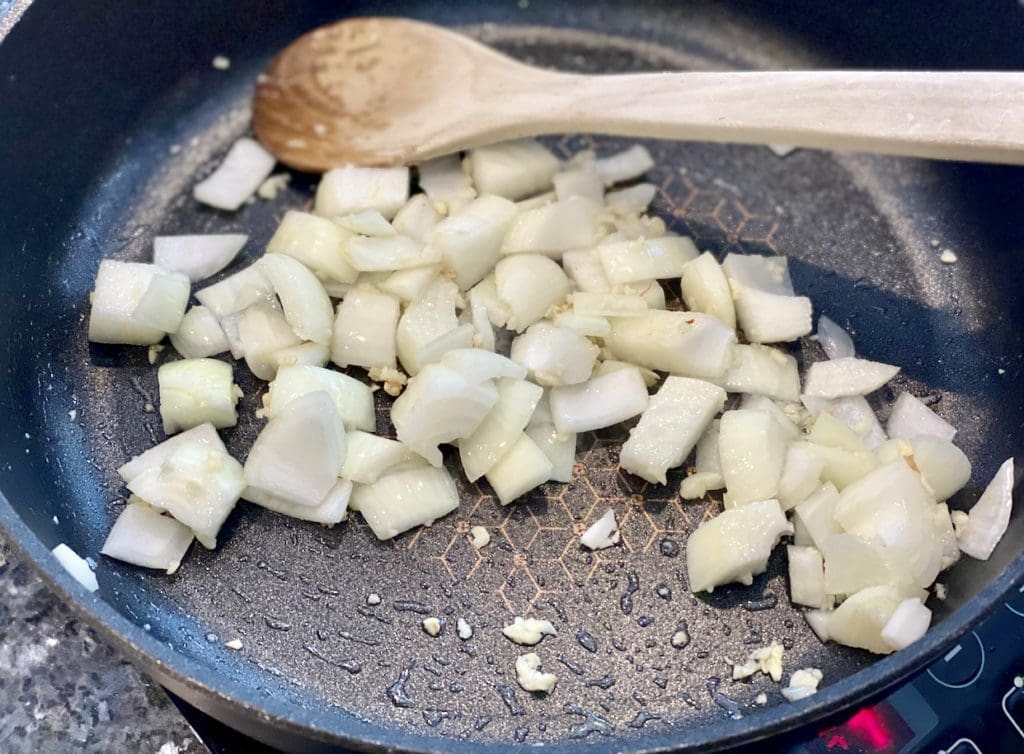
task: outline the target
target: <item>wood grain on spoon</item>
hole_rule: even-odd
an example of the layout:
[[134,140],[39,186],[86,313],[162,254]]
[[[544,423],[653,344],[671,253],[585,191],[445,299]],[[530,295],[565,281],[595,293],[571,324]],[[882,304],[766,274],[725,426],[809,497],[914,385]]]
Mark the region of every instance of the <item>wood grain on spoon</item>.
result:
[[433,25],[404,19],[357,18],[322,27],[299,38],[276,57],[261,76],[256,89],[253,120],[255,135],[284,163],[296,169],[319,172],[346,164],[379,165],[405,164],[504,139],[568,132],[754,144],[778,143],[804,147],[875,152],[943,159],[1024,164],[1024,74],[1005,72],[890,72],[854,71],[667,73],[590,76],[543,70],[519,63],[466,37]]

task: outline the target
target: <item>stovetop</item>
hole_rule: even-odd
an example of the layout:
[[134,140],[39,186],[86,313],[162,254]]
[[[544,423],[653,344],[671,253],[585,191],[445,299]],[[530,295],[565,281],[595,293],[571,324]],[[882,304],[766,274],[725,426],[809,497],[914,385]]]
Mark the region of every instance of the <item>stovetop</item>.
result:
[[[804,728],[795,734],[736,751],[730,754],[828,754],[833,752],[855,754],[1024,754],[1024,584],[974,631],[968,633],[936,663],[874,705],[859,708],[834,724]],[[186,718],[213,754],[274,754],[275,750],[256,742],[218,722],[171,695]]]

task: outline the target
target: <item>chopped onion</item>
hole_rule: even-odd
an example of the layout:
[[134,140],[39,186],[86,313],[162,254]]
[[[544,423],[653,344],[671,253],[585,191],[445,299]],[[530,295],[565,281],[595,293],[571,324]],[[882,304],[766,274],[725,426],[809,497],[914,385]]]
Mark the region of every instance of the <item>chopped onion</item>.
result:
[[604,204],[604,184],[593,168],[575,168],[556,174],[553,178],[553,183],[557,200],[562,202],[574,197],[581,197],[600,204]]
[[316,191],[315,204],[315,213],[326,217],[343,216],[369,209],[376,209],[387,219],[393,218],[409,197],[409,169],[405,167],[383,168],[348,166],[331,169],[324,174]]
[[89,591],[94,592],[98,590],[98,582],[95,575],[89,566],[87,561],[81,557],[65,543],[59,543],[51,552],[60,564],[75,580]]
[[516,380],[522,380],[526,378],[526,369],[505,356],[480,349],[467,348],[448,351],[442,357],[440,363],[449,368],[459,373],[471,383],[475,384],[494,379],[505,378]]
[[713,317],[699,313],[652,310],[641,316],[633,317],[618,317],[611,320],[612,332],[604,344],[616,358],[641,366],[684,376],[712,379],[723,375],[729,364],[732,346],[737,342],[735,332]]
[[537,654],[531,652],[517,657],[515,661],[516,679],[520,687],[529,692],[537,692],[550,693],[554,688],[557,682],[557,675],[540,671],[541,661]]
[[598,377],[622,369],[638,369],[640,372],[645,384],[648,388],[652,387],[659,382],[661,378],[657,373],[652,370],[638,367],[627,362],[614,359],[606,359],[598,365],[591,376]]
[[684,265],[698,256],[698,250],[690,238],[679,236],[643,240],[625,241],[597,246],[597,252],[608,281],[614,285],[656,279],[675,278],[681,276]]
[[650,280],[613,286],[612,292],[630,295],[637,295],[644,299],[649,309],[660,310],[666,310],[666,300],[664,290],[658,282],[653,280]]
[[562,312],[554,316],[553,321],[556,326],[573,332],[583,336],[603,338],[610,334],[611,330],[610,324],[607,318],[590,315],[583,315],[573,312]]
[[177,331],[170,335],[170,341],[175,350],[185,359],[204,358],[222,353],[229,350],[230,346],[223,329],[216,316],[206,306],[198,305],[191,308],[186,312]]
[[730,328],[736,329],[736,317],[731,288],[723,270],[713,255],[709,251],[704,253],[685,264],[682,269],[680,281],[681,292],[683,300],[690,311],[701,312],[714,316]]
[[727,396],[722,388],[703,381],[670,375],[650,401],[639,422],[630,432],[630,436],[622,446],[620,454],[620,467],[653,483],[666,484],[667,469],[677,467],[683,463],[713,419],[723,407]]
[[745,394],[739,408],[762,411],[775,418],[786,434],[788,439],[793,440],[799,439],[802,433],[796,422],[793,409],[798,408],[798,404],[784,403],[779,403],[764,395]]
[[825,413],[841,421],[862,439],[865,447],[870,450],[876,450],[886,441],[887,437],[870,405],[863,396],[853,396],[831,400],[804,395],[801,400],[810,413],[816,416]]
[[202,305],[209,309],[222,321],[231,314],[239,313],[254,305],[270,303],[275,297],[273,285],[264,273],[261,264],[255,264],[216,283],[198,291],[196,297]]
[[594,162],[594,168],[606,186],[630,180],[641,176],[654,167],[654,162],[648,151],[643,145],[636,144],[619,153],[599,159]]
[[760,411],[742,409],[724,412],[720,425],[719,448],[723,477],[726,484],[728,499],[731,504],[740,505],[754,501],[775,498],[777,493],[786,455],[786,435],[779,423],[771,416]]
[[328,392],[322,390],[309,393],[290,401],[278,410],[256,438],[245,464],[244,471],[247,488],[242,497],[250,500],[250,489],[258,503],[263,495],[273,496],[293,505],[318,506],[337,481],[346,455],[345,428]]
[[303,263],[322,279],[350,284],[356,280],[358,273],[348,262],[344,252],[345,245],[352,234],[331,220],[309,213],[289,209],[268,243],[266,252],[291,256]]
[[508,319],[511,315],[511,308],[499,298],[495,281],[495,275],[491,273],[485,277],[482,281],[471,289],[470,296],[486,309],[490,323],[496,327],[505,327]]
[[970,479],[972,467],[970,461],[964,453],[950,442],[931,436],[920,436],[911,441],[913,452],[913,462],[920,474],[925,485],[937,501],[945,501],[965,486]]
[[508,228],[502,244],[502,254],[524,253],[539,254],[558,257],[566,250],[590,246],[597,242],[599,235],[598,216],[602,207],[592,200],[581,197],[574,197],[563,201],[558,201],[535,209],[519,212]]
[[486,477],[502,505],[507,505],[530,490],[550,479],[554,467],[547,456],[525,433],[521,433],[499,460],[488,470]]
[[829,359],[846,358],[853,358],[856,354],[854,344],[848,333],[836,323],[825,315],[819,316],[816,337]]
[[433,229],[443,219],[426,195],[418,194],[411,197],[408,201],[396,215],[390,227],[399,234],[410,237],[420,243],[425,244]]
[[737,322],[749,341],[756,343],[775,343],[795,340],[811,332],[811,318],[812,306],[809,298],[803,297],[777,295],[738,285],[734,281],[730,280],[734,296]]
[[695,467],[698,473],[708,473],[721,475],[722,469],[719,450],[720,428],[720,420],[715,419],[708,426],[697,442],[695,456]]
[[128,462],[119,467],[118,473],[125,482],[129,482],[142,473],[154,469],[158,469],[176,450],[187,445],[195,445],[215,449],[226,454],[227,451],[216,430],[211,424],[203,424],[168,439],[157,445],[134,457]]
[[426,289],[436,280],[442,267],[438,264],[400,270],[392,273],[382,282],[377,286],[381,291],[396,297],[405,305],[421,297]]
[[128,489],[154,507],[166,511],[183,524],[189,527],[203,546],[209,549],[215,549],[217,533],[236,503],[245,485],[242,466],[224,451],[201,442],[187,442],[175,446],[172,451],[159,465],[147,469],[128,481]]
[[554,190],[540,194],[538,194],[529,198],[515,202],[516,207],[518,212],[525,212],[544,207],[559,200]]
[[901,393],[893,405],[887,424],[887,430],[890,437],[911,440],[919,436],[933,436],[951,442],[956,435],[957,429],[941,418],[918,398],[909,393]]
[[426,161],[417,165],[419,186],[441,214],[447,214],[460,205],[473,199],[476,193],[458,155],[453,154]]
[[592,317],[626,317],[641,316],[650,311],[646,301],[640,296],[606,292],[594,292],[576,291],[572,295],[573,312],[578,315]]
[[822,642],[827,642],[830,638],[828,627],[832,610],[809,610],[804,612],[804,617],[810,628]]
[[475,289],[469,293],[470,317],[472,325],[476,332],[477,344],[480,349],[494,352],[496,346],[496,340],[494,330],[489,317],[486,305],[480,296],[476,294]]
[[824,589],[829,594],[851,594],[870,587],[892,584],[902,580],[903,575],[895,562],[890,562],[883,544],[878,540],[851,533],[838,533],[830,536],[824,541],[821,551],[824,558]]
[[371,432],[375,430],[375,417],[373,395],[371,388],[359,380],[336,371],[314,366],[297,365],[280,369],[263,399],[265,416],[272,418],[292,401],[317,391],[326,391],[347,431],[360,430]]
[[502,259],[495,267],[495,282],[499,299],[510,309],[510,315],[507,324],[510,329],[521,332],[545,316],[549,308],[564,301],[570,290],[570,283],[558,263],[539,254],[515,254]]
[[781,296],[795,296],[788,269],[788,259],[783,256],[768,256],[730,253],[725,258],[722,265],[724,272],[732,285]]
[[571,250],[564,253],[561,260],[564,271],[575,284],[580,291],[600,293],[611,292],[611,285],[606,276],[600,258],[596,249],[588,249],[586,250]]
[[650,183],[642,183],[622,189],[609,192],[605,198],[607,206],[625,213],[641,213],[646,211],[657,194],[658,187]]
[[389,294],[365,289],[356,289],[347,296],[338,307],[331,342],[331,361],[341,367],[353,365],[368,368],[396,367],[396,332],[399,319],[400,304],[398,299]]
[[429,364],[439,362],[445,354],[451,351],[472,348],[476,334],[475,328],[467,322],[439,336],[420,348],[416,356],[416,362],[420,369]]
[[306,366],[323,367],[328,361],[329,350],[327,345],[310,342],[305,342],[276,350],[271,357],[276,370],[291,366]]
[[237,422],[236,404],[242,392],[233,382],[232,368],[230,364],[214,359],[203,358],[182,360],[163,364],[158,370],[159,400],[164,432],[168,435],[208,423],[217,428],[233,427]]
[[300,338],[319,343],[329,343],[334,315],[331,303],[321,284],[309,269],[292,257],[279,254],[267,254],[259,262],[264,273],[270,281],[281,303],[286,320]]
[[356,236],[349,239],[346,245],[346,258],[352,267],[360,271],[392,271],[417,267],[441,262],[441,252],[436,247],[426,246],[406,236],[393,235],[385,237],[372,237]]
[[882,631],[906,596],[893,586],[875,586],[860,591],[848,597],[829,617],[828,630],[831,639],[848,646],[863,648],[878,654],[890,654],[894,649],[882,637]]
[[168,333],[174,332],[178,329],[183,318],[190,294],[190,286],[188,278],[180,273],[160,272],[153,276],[148,287],[131,314],[131,321],[149,327],[153,327]]
[[941,545],[940,571],[950,567],[960,559],[960,552],[955,531],[948,506],[944,503],[939,503],[933,511],[934,516],[935,536]]
[[545,147],[534,139],[512,140],[471,150],[469,154],[473,184],[481,194],[493,194],[515,200],[533,194],[550,186],[553,177],[559,168],[559,160]]
[[981,496],[969,511],[966,522],[957,528],[956,535],[960,550],[971,557],[981,560],[987,560],[1007,529],[1012,508],[1012,493],[1014,478],[1014,462],[1012,456],[1003,463]]
[[391,237],[396,235],[396,229],[377,209],[368,209],[346,215],[333,218],[333,222],[353,234],[371,237]]
[[[278,354],[283,350],[300,344],[300,340],[280,310],[265,304],[259,304],[248,308],[236,319],[238,354],[244,357],[251,372],[260,379],[269,380],[274,378],[278,368]],[[231,328],[229,319],[225,319],[223,323],[226,334],[230,335]]]
[[293,503],[279,496],[251,487],[247,488],[243,494],[244,498],[263,507],[289,517],[321,524],[329,527],[347,519],[348,507],[353,486],[349,480],[338,480],[320,503],[314,506]]
[[[170,331],[176,330],[183,315],[188,296],[188,280],[183,276],[165,271],[154,265],[105,260],[100,262],[90,299],[91,307],[88,329],[89,341],[100,343],[146,345],[158,343],[168,331],[158,325],[172,325]],[[179,295],[183,285],[184,292],[184,304],[179,300],[181,295],[167,307],[170,317],[162,318],[156,325],[134,315],[145,300],[157,278],[168,280]],[[178,322],[170,322],[176,316]],[[152,305],[158,302],[152,301],[147,305]]]
[[775,348],[757,344],[747,345],[733,345],[731,356],[731,363],[721,380],[720,384],[730,392],[757,394],[784,401],[794,402],[800,400],[800,381],[796,358]]
[[423,465],[423,459],[400,442],[357,430],[348,433],[346,442],[347,448],[345,460],[339,476],[359,484],[373,484],[383,475],[403,466]]
[[490,470],[509,450],[525,429],[544,390],[540,386],[525,381],[504,379],[497,384],[498,400],[486,417],[471,435],[460,440],[459,445],[460,458],[467,480],[474,482]]
[[931,611],[923,605],[921,600],[915,597],[903,600],[895,609],[881,631],[881,639],[894,650],[902,650],[924,636],[930,624],[932,615]]
[[586,432],[613,425],[642,413],[648,407],[649,399],[645,384],[639,370],[634,368],[618,370],[577,385],[555,387],[550,390],[550,407],[555,427],[561,432]]
[[458,507],[458,492],[454,482],[445,469],[428,466],[423,466],[388,474],[379,478],[374,484],[357,486],[353,492],[353,502],[377,538],[381,540],[389,539],[414,527],[422,525],[428,526]]
[[589,526],[580,537],[580,543],[590,550],[606,549],[615,545],[621,540],[613,509],[609,509],[596,521]]
[[817,549],[822,550],[825,544],[832,535],[842,533],[842,529],[834,519],[834,511],[839,499],[839,494],[835,486],[830,483],[825,483],[819,490],[812,494],[804,501],[796,506],[794,520],[805,528],[812,541],[808,544],[813,544]]
[[202,235],[159,236],[154,239],[154,263],[162,268],[185,275],[193,282],[197,282],[213,275],[227,267],[234,260],[248,239],[246,234],[208,234]]
[[176,572],[194,537],[190,529],[170,516],[166,516],[137,498],[133,498],[117,518],[102,547],[101,554],[138,566],[165,571],[168,575]]
[[807,396],[834,399],[848,396],[865,395],[879,389],[896,376],[900,370],[898,367],[857,358],[841,358],[828,361],[818,362],[811,365],[806,375],[804,391]]
[[777,496],[783,509],[788,511],[807,499],[820,485],[820,476],[825,464],[824,459],[819,452],[808,443],[789,443],[787,450],[781,478],[779,482]]
[[546,636],[557,636],[556,627],[549,621],[544,619],[528,618],[524,619],[520,616],[515,616],[512,624],[502,627],[502,633],[505,637],[518,644],[526,646],[532,646],[537,644]]
[[426,289],[421,297],[409,304],[399,320],[396,333],[397,355],[406,372],[412,377],[421,369],[417,357],[421,348],[437,338],[457,328],[458,322],[455,311],[458,289],[454,281],[438,278]]
[[274,156],[255,140],[242,137],[233,144],[216,170],[207,178],[195,185],[193,195],[196,200],[218,209],[232,211],[236,210],[255,193],[262,183],[271,173],[276,162]]
[[788,567],[791,599],[793,603],[819,609],[831,607],[832,600],[826,597],[822,555],[818,550],[812,547],[787,546]]
[[534,424],[531,418],[531,424],[524,430],[526,434],[548,458],[552,465],[549,480],[565,483],[572,482],[575,462],[577,437],[576,433],[561,433],[550,423],[542,423]]
[[392,407],[391,418],[400,440],[435,466],[441,466],[442,457],[437,445],[469,436],[475,431],[498,400],[497,390],[491,382],[471,382],[459,372],[441,364],[430,364],[410,380],[405,390]]
[[513,340],[511,348],[511,359],[525,368],[533,381],[545,386],[578,384],[589,379],[600,349],[585,337],[570,330],[550,325],[546,322],[537,322]]
[[789,685],[780,691],[788,701],[795,702],[815,694],[823,675],[820,669],[815,668],[799,670],[792,674]]
[[765,571],[770,553],[782,535],[791,533],[792,529],[776,500],[762,500],[726,510],[714,518],[700,524],[687,540],[686,553],[689,586],[692,592],[713,591],[716,586],[734,582],[750,585],[753,581],[753,576]]

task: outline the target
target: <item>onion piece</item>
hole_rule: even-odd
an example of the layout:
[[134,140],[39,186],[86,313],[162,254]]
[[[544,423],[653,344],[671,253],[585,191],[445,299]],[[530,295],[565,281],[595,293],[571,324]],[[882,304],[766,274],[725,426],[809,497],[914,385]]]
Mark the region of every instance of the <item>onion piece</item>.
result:
[[234,260],[248,239],[246,234],[208,234],[200,235],[159,236],[154,239],[154,263],[164,269],[182,274],[189,278],[191,282],[197,282],[213,275],[227,267]]
[[400,442],[357,430],[348,433],[346,442],[347,448],[345,461],[340,473],[341,478],[360,484],[373,484],[382,476],[400,467],[422,465],[423,459]]
[[590,246],[597,242],[600,235],[598,221],[601,205],[592,200],[581,197],[575,197],[562,201],[558,201],[532,210],[522,211],[514,218],[505,235],[501,249],[503,254],[527,253],[558,257],[566,250]]
[[722,468],[719,450],[720,430],[720,420],[715,419],[708,426],[698,441],[695,454],[695,467],[698,473],[708,473],[721,475]]
[[438,264],[394,271],[377,286],[382,292],[389,294],[400,300],[403,304],[407,304],[421,297],[426,289],[434,282],[441,270],[441,266]]
[[273,155],[255,140],[243,137],[236,141],[228,151],[223,160],[213,173],[194,187],[193,196],[198,201],[218,209],[232,211],[236,210],[255,193],[263,182],[272,172],[276,161]]
[[592,317],[623,317],[642,316],[649,311],[646,301],[640,296],[614,293],[576,291],[572,295],[573,312],[578,315]]
[[190,285],[187,277],[178,273],[162,272],[153,276],[148,287],[131,314],[131,321],[149,327],[154,327],[168,333],[177,331],[185,312],[190,294]]
[[142,473],[154,469],[158,469],[176,450],[187,445],[195,445],[215,449],[226,454],[226,449],[215,428],[210,424],[203,424],[174,436],[136,456],[118,468],[118,473],[125,482],[129,482]]
[[321,390],[309,393],[290,401],[277,411],[255,440],[245,463],[244,473],[247,489],[241,496],[259,503],[269,495],[293,505],[312,507],[318,506],[338,480],[346,453],[345,428],[328,392]]
[[349,166],[331,169],[324,174],[316,191],[315,204],[315,214],[327,217],[343,216],[369,209],[377,209],[386,219],[391,219],[406,202],[409,195],[409,169],[405,167],[383,168]]
[[181,360],[164,364],[158,370],[160,413],[165,434],[169,435],[207,423],[219,428],[236,426],[237,420],[236,403],[243,393],[233,382],[232,365],[218,360],[203,358]]
[[941,545],[940,571],[949,568],[959,560],[960,552],[955,531],[948,506],[944,503],[939,503],[933,511],[934,518],[935,536]]
[[111,529],[101,549],[101,554],[135,565],[164,571],[168,574],[175,573],[195,537],[190,529],[170,516],[166,516],[137,498],[133,498],[120,514]]
[[582,315],[572,312],[560,312],[553,319],[555,326],[578,334],[582,336],[603,338],[610,334],[611,330],[610,324],[607,318],[589,315]]
[[882,629],[880,635],[882,640],[894,650],[902,650],[924,636],[931,622],[932,614],[930,610],[922,604],[921,600],[915,597],[903,600],[895,609]]
[[738,285],[730,280],[734,297],[737,322],[749,341],[756,343],[775,343],[795,340],[811,332],[811,320],[812,306],[809,298],[803,297],[777,295]]
[[731,288],[724,272],[714,256],[709,252],[705,252],[684,265],[681,272],[680,283],[682,297],[688,310],[713,315],[730,328],[736,329],[736,317]]
[[[99,266],[90,300],[91,306],[88,330],[89,341],[100,343],[146,345],[158,343],[168,331],[133,316],[144,300],[157,277],[179,282],[177,288],[186,290],[184,298],[187,305],[188,280],[183,276],[165,271],[154,265],[122,262],[114,260],[102,260]],[[162,322],[157,324],[173,324],[171,331],[176,330],[184,313],[182,305],[176,323]]]
[[743,505],[752,501],[776,498],[786,455],[786,436],[783,429],[773,417],[760,411],[739,409],[725,412],[722,416],[720,425],[719,448],[723,476],[727,491],[727,502],[732,505]]
[[558,201],[556,193],[553,191],[538,194],[526,199],[514,202],[518,212],[525,212],[547,206]]
[[516,677],[518,685],[526,691],[533,692],[550,693],[554,688],[557,682],[556,674],[540,671],[541,661],[536,653],[531,652],[526,654],[517,656],[515,663]]
[[472,290],[469,295],[469,307],[471,324],[476,332],[477,346],[481,349],[494,352],[496,345],[496,340],[494,330],[490,320],[486,306],[480,296],[474,294]]
[[645,385],[649,388],[657,384],[661,378],[655,371],[644,368],[641,368],[627,362],[614,359],[604,359],[593,372],[593,377],[602,376],[609,373],[623,369],[638,369],[644,381]]
[[439,336],[419,349],[416,356],[416,362],[421,370],[426,365],[439,362],[446,353],[455,350],[464,350],[472,347],[476,336],[475,328],[470,323],[465,323]]
[[612,333],[605,341],[605,345],[616,358],[644,367],[689,377],[713,379],[723,375],[729,364],[732,346],[737,342],[735,332],[713,317],[699,313],[652,310],[641,316],[616,318],[611,319]]
[[505,327],[508,319],[511,315],[511,308],[499,298],[493,272],[471,289],[470,296],[486,309],[490,323],[496,327]]
[[359,274],[348,262],[344,253],[345,244],[352,234],[331,220],[309,213],[293,210],[288,210],[267,245],[266,253],[283,254],[295,258],[311,269],[321,278],[342,283],[353,283]]
[[810,628],[822,642],[827,642],[830,638],[828,630],[828,626],[832,610],[808,610],[804,612],[804,617]]
[[729,253],[722,263],[723,270],[732,285],[781,296],[791,297],[795,295],[788,269],[788,259],[783,256],[765,256],[753,254],[741,254]]
[[377,209],[368,209],[334,218],[331,220],[348,232],[359,236],[374,237],[394,237],[397,233],[395,228]]
[[565,483],[572,482],[576,450],[577,437],[576,433],[560,433],[551,423],[543,423],[533,424],[533,419],[524,432],[548,458],[552,465],[549,480]]
[[849,533],[838,533],[830,536],[824,541],[821,551],[824,558],[824,590],[831,594],[851,594],[870,587],[899,583],[905,580],[905,572],[893,561],[888,558],[884,545],[876,539]]
[[790,702],[795,702],[808,697],[816,693],[819,684],[823,677],[821,670],[814,668],[798,670],[791,675],[789,685],[781,690],[782,695]]
[[319,343],[329,343],[334,315],[331,303],[321,284],[309,269],[292,257],[279,254],[266,254],[259,263],[264,273],[272,285],[281,303],[286,320],[300,338]]
[[612,287],[605,274],[600,258],[596,249],[566,251],[562,256],[562,265],[565,272],[580,291],[600,293],[610,292]]
[[98,582],[95,575],[89,566],[87,561],[81,557],[65,543],[60,543],[50,551],[60,564],[75,580],[89,591],[94,592],[98,590]]
[[816,416],[825,413],[839,420],[851,429],[858,437],[862,438],[864,446],[870,450],[876,450],[886,441],[887,437],[870,405],[863,396],[854,396],[832,400],[804,395],[801,400],[811,414]]
[[412,196],[397,214],[389,227],[401,235],[407,236],[425,245],[432,231],[442,219],[442,215],[438,212],[425,194],[417,194]]
[[451,350],[444,354],[440,360],[441,364],[461,374],[465,379],[474,384],[494,379],[505,378],[516,380],[524,380],[527,375],[526,369],[505,356],[480,349],[467,348]]
[[556,174],[552,180],[557,201],[563,202],[573,197],[581,197],[600,204],[604,204],[604,184],[594,169],[590,168],[575,168]]
[[889,654],[894,650],[881,636],[882,631],[906,596],[893,586],[877,586],[864,589],[850,596],[830,615],[828,623],[828,632],[832,640],[848,646],[863,648],[878,654]]
[[521,332],[545,316],[549,308],[563,302],[570,290],[570,283],[559,265],[545,256],[525,253],[504,257],[495,267],[495,281],[498,297],[511,310],[507,326],[517,332]]
[[868,394],[882,387],[899,373],[899,367],[856,358],[842,358],[833,360],[813,363],[808,370],[805,379],[804,393],[809,396],[829,399]]
[[832,600],[826,596],[822,555],[818,550],[812,547],[787,546],[788,572],[789,576],[791,601],[795,604],[821,609],[831,607]]
[[913,461],[926,487],[937,501],[945,501],[965,486],[970,479],[972,467],[970,461],[962,451],[951,443],[932,436],[920,436],[911,441],[913,452]]
[[776,500],[761,500],[724,511],[716,517],[700,524],[687,540],[686,555],[689,587],[692,592],[713,591],[716,586],[734,582],[750,585],[753,581],[753,576],[764,571],[772,550],[782,535],[791,533],[792,529]]
[[355,236],[348,240],[345,249],[346,257],[350,265],[361,272],[366,271],[392,271],[418,267],[441,262],[441,252],[436,247],[426,246],[406,236],[394,235],[383,237],[373,237]]
[[245,485],[242,466],[224,451],[201,442],[189,442],[176,445],[159,466],[151,467],[135,476],[127,484],[129,490],[156,508],[166,511],[183,524],[189,527],[203,546],[209,549],[215,549],[217,533],[236,503]]
[[650,183],[641,183],[622,189],[609,192],[605,198],[608,207],[624,213],[645,213],[657,194],[658,187]]
[[481,194],[493,194],[515,200],[548,188],[559,167],[559,161],[548,149],[534,139],[520,139],[477,148],[470,151],[469,156],[473,184]]
[[261,265],[255,264],[214,284],[200,290],[195,294],[200,303],[212,311],[216,317],[222,321],[230,315],[241,312],[254,305],[270,303],[275,297],[273,285],[263,272]]
[[790,510],[808,498],[820,485],[820,476],[826,462],[817,450],[808,443],[789,443],[786,453],[782,474],[778,487],[778,498],[783,510]]
[[170,341],[175,350],[185,359],[204,358],[228,351],[230,347],[222,327],[215,315],[206,307],[199,305],[191,308],[186,312],[176,332],[170,335]]
[[800,381],[796,358],[775,348],[757,344],[747,345],[739,344],[732,347],[731,362],[723,377],[716,381],[730,392],[735,392],[763,395],[777,400],[793,402],[800,400]]
[[421,369],[417,359],[419,350],[432,341],[458,327],[458,322],[455,310],[459,287],[452,281],[438,277],[426,290],[420,298],[410,303],[399,320],[396,332],[397,355],[406,372],[412,377]]
[[243,494],[244,498],[267,509],[289,517],[321,524],[329,527],[347,519],[348,507],[353,487],[352,482],[338,479],[334,486],[330,489],[321,502],[314,506],[293,503],[279,496],[251,487],[247,488]]
[[941,418],[918,398],[909,393],[901,393],[893,405],[887,424],[887,430],[890,437],[911,440],[916,437],[925,435],[937,437],[943,440],[952,441],[957,432],[956,428]]
[[272,353],[271,360],[276,371],[284,367],[297,366],[307,366],[322,367],[328,362],[329,350],[327,345],[310,342],[305,342],[278,349]]
[[661,285],[655,280],[639,281],[638,282],[613,286],[612,291],[614,293],[629,295],[637,295],[644,299],[649,309],[656,310],[666,310],[666,301],[665,292]]
[[550,325],[546,322],[537,322],[513,340],[511,348],[511,359],[525,368],[534,382],[546,386],[578,384],[589,379],[600,349],[585,337],[570,330]]
[[594,168],[606,186],[630,180],[641,176],[654,167],[654,162],[649,152],[643,145],[636,144],[621,152],[594,161]]
[[613,510],[609,509],[598,519],[587,528],[580,537],[580,543],[589,550],[605,549],[613,546],[619,542],[621,538]]
[[[259,304],[248,308],[236,319],[238,354],[244,357],[251,372],[260,379],[269,380],[274,378],[278,368],[277,354],[283,349],[299,345],[301,341],[285,318],[280,310],[265,304]],[[224,321],[226,334],[230,331],[229,319]]]
[[502,505],[507,505],[549,479],[554,467],[545,453],[525,433],[521,433],[499,460],[488,471],[485,476]]
[[360,430],[371,432],[375,430],[375,418],[373,392],[370,387],[359,380],[336,371],[314,366],[297,365],[281,368],[263,398],[265,416],[272,419],[291,402],[314,392],[326,390],[347,431]]
[[645,384],[639,370],[634,368],[618,370],[577,385],[556,387],[551,389],[549,397],[553,423],[560,432],[582,432],[595,430],[615,424],[642,413],[648,407],[649,399]]
[[543,388],[525,381],[504,379],[497,384],[498,400],[486,417],[473,433],[459,441],[459,454],[466,477],[470,482],[474,482],[486,473],[500,460],[522,433],[543,393]]
[[396,367],[396,335],[400,310],[399,300],[391,295],[365,289],[355,289],[338,306],[331,341],[331,361],[341,367],[353,365],[368,368]]
[[798,440],[802,434],[801,429],[797,424],[798,419],[794,409],[799,409],[798,404],[781,403],[774,401],[766,396],[761,395],[745,394],[739,408],[762,411],[774,417],[779,424],[785,431],[789,440]]
[[627,241],[601,245],[596,248],[607,279],[614,285],[648,280],[680,277],[684,266],[698,256],[698,251],[692,240],[686,237],[676,236],[643,240]]
[[973,558],[987,561],[1008,527],[1012,506],[1012,493],[1014,478],[1014,462],[1012,456],[1002,464],[980,497],[970,510],[966,521],[956,529],[957,540],[961,551]]
[[653,483],[666,484],[667,469],[677,467],[683,463],[713,419],[722,410],[727,397],[724,390],[708,382],[670,375],[655,395],[650,398],[649,404],[620,450],[620,467]]
[[816,337],[829,359],[846,358],[851,358],[856,356],[854,344],[848,333],[836,323],[825,315],[819,315]]
[[390,539],[405,531],[420,525],[428,526],[458,507],[458,493],[454,482],[445,469],[428,466],[422,466],[381,476],[375,484],[355,487],[352,501],[379,540]]
[[497,390],[491,382],[472,382],[460,373],[442,364],[430,364],[410,380],[405,390],[392,406],[391,418],[397,432],[397,438],[436,467],[441,465],[442,457],[437,445],[469,436],[475,431],[498,400]]
[[419,186],[439,212],[446,215],[474,198],[476,193],[471,183],[469,174],[463,167],[462,161],[458,155],[452,154],[426,161],[417,165]]

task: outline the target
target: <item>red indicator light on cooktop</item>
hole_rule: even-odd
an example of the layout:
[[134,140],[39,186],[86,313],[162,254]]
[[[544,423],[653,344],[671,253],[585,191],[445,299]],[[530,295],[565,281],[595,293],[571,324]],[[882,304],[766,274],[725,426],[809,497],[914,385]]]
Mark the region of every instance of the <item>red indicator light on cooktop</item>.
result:
[[845,723],[822,730],[814,741],[807,746],[809,751],[818,754],[845,752],[852,754],[896,754],[915,737],[913,732],[891,705],[886,702],[876,706],[861,709],[849,718]]

